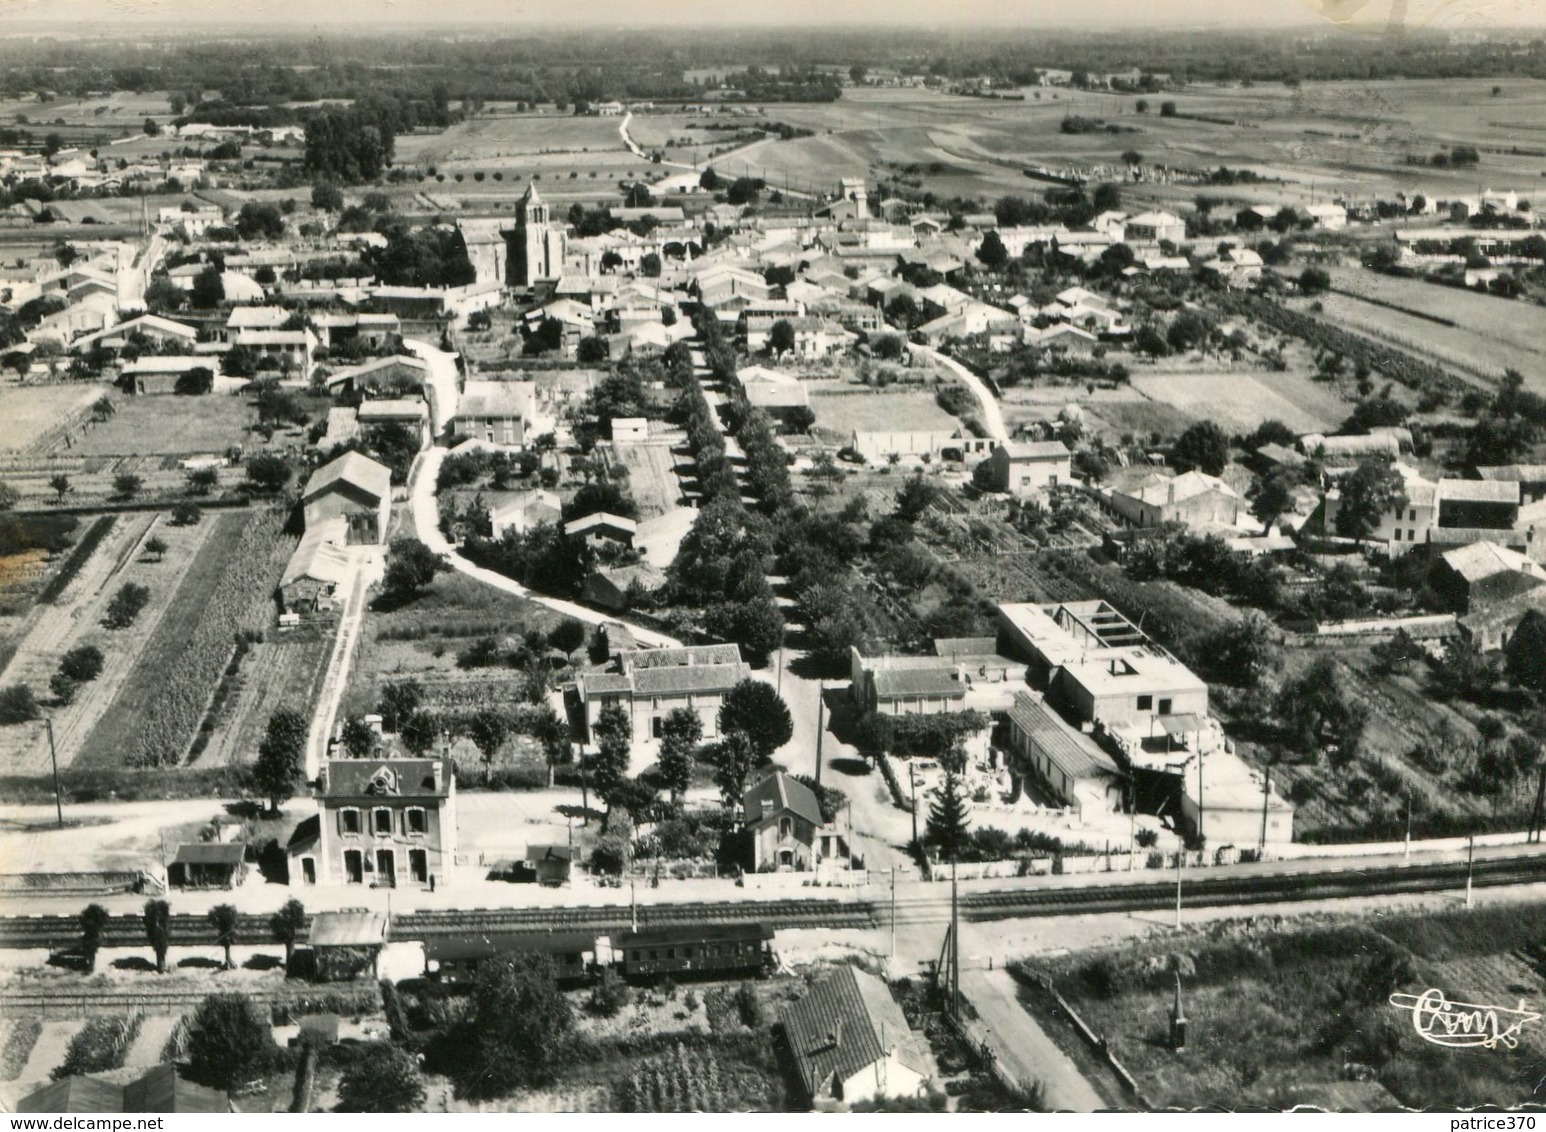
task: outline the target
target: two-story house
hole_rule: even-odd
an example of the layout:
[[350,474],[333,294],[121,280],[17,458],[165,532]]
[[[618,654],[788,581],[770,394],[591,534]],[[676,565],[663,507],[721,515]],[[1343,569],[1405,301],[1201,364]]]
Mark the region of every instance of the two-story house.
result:
[[1070,483],[1070,452],[1060,440],[1032,442],[1009,441],[998,445],[987,460],[992,473],[993,490],[1021,497],[1035,495],[1057,485]]
[[809,788],[780,770],[771,770],[749,785],[742,798],[744,828],[751,837],[751,863],[753,871],[810,871],[832,848],[825,836],[826,828],[816,796]]
[[449,881],[456,851],[456,799],[453,763],[440,758],[327,759],[315,784],[319,813],[314,830],[299,829],[289,848],[291,878],[304,884],[432,887]]

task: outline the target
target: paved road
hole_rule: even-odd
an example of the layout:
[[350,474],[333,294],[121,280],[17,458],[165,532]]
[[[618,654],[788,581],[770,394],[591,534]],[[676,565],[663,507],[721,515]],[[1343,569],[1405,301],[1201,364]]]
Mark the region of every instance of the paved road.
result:
[[1001,442],[1007,441],[1008,435],[998,401],[978,377],[963,365],[934,349],[920,345],[910,345],[908,349],[935,361],[955,375],[973,394],[979,402],[983,422],[992,437]]
[[1108,1106],[1070,1058],[1062,1052],[1019,1002],[1015,979],[1003,970],[962,969],[961,991],[980,1017],[966,1025],[974,1039],[987,1041],[1002,1069],[1025,1089],[1040,1081],[1046,1106],[1051,1110],[1085,1112],[1101,1110]]
[[[432,550],[446,556],[453,569],[488,585],[529,600],[587,624],[601,624],[618,618],[572,602],[541,595],[494,571],[480,567],[458,554],[440,530],[438,504],[434,493],[440,467],[448,453],[446,449],[434,447],[420,454],[411,469],[408,487],[415,536]],[[679,646],[681,642],[664,634],[630,624],[634,637],[642,644],[659,647]]]

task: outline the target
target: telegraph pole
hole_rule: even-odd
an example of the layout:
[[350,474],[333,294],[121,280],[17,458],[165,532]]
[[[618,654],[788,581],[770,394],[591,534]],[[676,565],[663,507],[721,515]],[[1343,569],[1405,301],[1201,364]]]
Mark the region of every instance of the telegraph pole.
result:
[[1261,831],[1259,842],[1259,859],[1264,859],[1270,797],[1270,775],[1271,765],[1269,761],[1264,767],[1263,805]]
[[53,782],[56,804],[57,827],[63,829],[62,807],[54,732],[52,717],[47,717],[46,722],[52,769]]
[[952,1016],[960,1018],[959,961],[959,930],[956,864],[954,854],[952,854],[951,901],[951,927],[950,972]]
[[1176,901],[1175,910],[1175,928],[1180,931],[1182,925],[1181,915],[1182,907],[1182,882],[1185,848],[1178,850],[1177,859]]
[[918,839],[916,780],[916,772],[913,764],[910,760],[908,764],[911,795],[912,833],[912,840],[916,845]]
[[1412,798],[1409,790],[1406,799],[1406,817],[1404,843],[1404,860],[1410,861],[1411,843]]
[[1474,855],[1474,833],[1468,835],[1468,853],[1465,898],[1465,908],[1470,909],[1473,903],[1473,877]]
[[894,962],[896,955],[896,888],[895,865],[890,868],[891,891],[890,896],[890,957]]

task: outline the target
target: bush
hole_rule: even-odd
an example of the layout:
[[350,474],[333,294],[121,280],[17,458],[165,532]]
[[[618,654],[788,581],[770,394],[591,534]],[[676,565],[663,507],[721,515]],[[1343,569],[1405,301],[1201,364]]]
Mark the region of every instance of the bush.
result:
[[125,583],[115,595],[108,606],[104,622],[107,628],[116,630],[130,627],[150,601],[150,592],[147,587],[133,583]]
[[188,1025],[187,1044],[190,1076],[212,1087],[231,1090],[265,1076],[279,1060],[279,1051],[274,1042],[269,1018],[246,996],[236,992],[206,996]]
[[100,675],[103,665],[103,658],[101,650],[91,645],[82,645],[65,653],[59,664],[59,673],[77,682],[90,682]]
[[89,1019],[83,1028],[70,1040],[64,1061],[50,1073],[53,1080],[73,1075],[99,1073],[120,1068],[130,1047],[139,1032],[142,1015],[127,1016],[100,1016]]
[[603,969],[601,979],[593,988],[587,1004],[587,1009],[592,1013],[602,1017],[612,1017],[628,1007],[632,1000],[632,992],[611,967]]
[[740,984],[733,996],[734,1005],[738,1015],[743,1024],[752,1029],[759,1029],[766,1023],[766,1012],[754,984],[748,982]]
[[0,691],[0,725],[17,724],[39,719],[41,713],[31,688],[25,685],[13,685]]

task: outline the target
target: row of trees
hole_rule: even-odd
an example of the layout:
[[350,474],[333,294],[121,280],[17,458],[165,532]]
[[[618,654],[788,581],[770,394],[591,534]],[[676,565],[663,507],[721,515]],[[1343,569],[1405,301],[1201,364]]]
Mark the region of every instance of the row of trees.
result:
[[[154,951],[157,972],[166,973],[167,954],[173,944],[170,905],[166,900],[151,899],[143,906],[142,919],[146,943]],[[271,940],[284,946],[287,971],[292,961],[294,949],[309,921],[303,903],[292,898],[270,917],[269,926]],[[79,918],[81,934],[80,951],[88,974],[94,972],[98,955],[112,918],[102,905],[93,903],[83,910]],[[220,904],[208,910],[207,919],[215,931],[217,943],[223,948],[226,969],[235,969],[231,949],[240,942],[240,912],[231,904]]]

